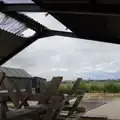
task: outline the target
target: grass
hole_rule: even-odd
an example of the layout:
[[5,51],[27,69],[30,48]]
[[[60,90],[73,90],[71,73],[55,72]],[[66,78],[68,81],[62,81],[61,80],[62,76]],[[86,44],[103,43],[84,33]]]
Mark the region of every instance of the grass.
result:
[[72,83],[70,84],[71,83],[68,84],[62,83],[59,88],[58,91],[58,92],[65,93],[69,93],[71,91],[73,84]]
[[[80,84],[79,88],[81,91],[81,89],[85,91],[87,93],[93,93],[97,92],[102,93],[120,93],[120,81],[82,81]],[[74,83],[62,83],[59,88],[58,91],[61,92],[69,93],[71,90]]]

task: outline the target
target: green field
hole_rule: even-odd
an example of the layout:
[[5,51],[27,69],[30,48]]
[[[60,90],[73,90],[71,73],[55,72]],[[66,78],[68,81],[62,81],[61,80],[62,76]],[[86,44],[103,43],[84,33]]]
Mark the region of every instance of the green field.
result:
[[[95,80],[97,81],[84,81],[84,80],[80,83],[79,88],[81,90],[83,90],[87,93],[92,93],[96,92],[99,93],[97,92],[102,93],[120,93],[120,81],[118,80],[113,80],[99,81]],[[71,90],[74,83],[75,82],[67,83],[68,82],[64,83],[66,82],[62,83],[61,84],[59,88],[59,91],[62,92],[67,92],[65,93],[70,92],[70,90]]]

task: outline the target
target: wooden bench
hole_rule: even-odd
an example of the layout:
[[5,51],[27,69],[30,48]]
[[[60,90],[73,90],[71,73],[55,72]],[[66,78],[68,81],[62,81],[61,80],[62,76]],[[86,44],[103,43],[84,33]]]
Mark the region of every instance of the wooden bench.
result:
[[[56,110],[61,108],[61,101],[63,100],[62,96],[56,94],[56,92],[61,82],[62,78],[63,77],[53,77],[53,78],[49,84],[45,89],[44,91],[40,92],[40,94],[28,94],[27,96],[27,93],[25,94],[21,91],[20,90],[15,83],[11,83],[8,81],[7,80],[4,73],[0,73],[0,83],[3,83],[7,89],[9,91],[6,93],[0,93],[0,100],[1,108],[0,115],[1,119],[0,120],[6,120],[11,119],[9,120],[18,119],[22,119],[22,117],[28,117],[32,118],[32,116],[34,116],[33,118],[33,119],[38,118],[36,119],[40,119],[41,116],[42,118],[42,120],[52,120],[52,116],[53,117]],[[3,98],[7,98],[8,96],[10,97],[12,101],[16,108],[17,109],[15,109],[11,111],[6,111],[5,109],[5,105],[7,101],[7,99],[3,99]],[[29,100],[31,100],[38,101],[38,105],[34,106],[29,106],[28,101]],[[36,116],[37,114],[37,117],[34,117]],[[24,109],[23,107],[24,105]],[[35,116],[34,115],[35,114]]]

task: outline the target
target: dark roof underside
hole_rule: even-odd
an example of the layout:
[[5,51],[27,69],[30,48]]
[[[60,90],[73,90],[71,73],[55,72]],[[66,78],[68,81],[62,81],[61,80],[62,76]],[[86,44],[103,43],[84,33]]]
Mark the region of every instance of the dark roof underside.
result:
[[87,39],[100,41],[104,42],[115,43],[120,44],[120,16],[112,16],[96,15],[91,15],[83,14],[85,15],[68,14],[54,14],[52,15],[65,25],[76,34],[79,38],[83,38]]
[[[79,38],[81,38],[99,41],[105,42],[114,43],[120,44],[120,4],[120,0],[26,0],[26,3],[31,3],[31,1],[37,2],[36,3],[38,6],[39,4],[39,12],[44,11],[48,12],[51,14],[61,22],[68,28],[74,32]],[[34,7],[29,10],[34,12],[36,12],[35,11]],[[23,11],[27,11],[29,8],[27,10],[26,6]],[[23,7],[22,6],[18,8],[22,10]],[[10,1],[8,0],[4,0],[4,1],[5,4],[6,2],[5,1]],[[12,0],[15,1],[17,0]]]
[[119,39],[120,39],[120,15],[120,0],[33,0],[34,2],[47,12],[47,11],[50,13],[61,22],[68,28],[74,32],[79,38],[81,38],[99,41],[119,44],[120,43]]
[[[114,43],[120,44],[120,0],[43,0],[43,8],[46,10],[50,11],[51,14],[61,22],[74,33],[80,38],[88,39],[93,40],[105,42]],[[39,4],[39,2],[35,2],[38,4]],[[39,0],[34,0],[37,1],[41,1]]]
[[[31,44],[39,38],[43,37],[43,33],[42,33],[45,28],[45,27],[38,23],[34,20],[22,14],[16,13],[8,14],[10,13],[4,15],[3,13],[0,13],[0,65],[4,64],[6,61],[10,59],[21,51],[25,48]],[[24,35],[23,31],[30,29],[34,31],[35,32],[32,36],[26,37],[24,37]],[[11,17],[12,16],[14,17]]]
[[17,49],[24,45],[26,41],[24,38],[17,36],[13,34],[0,29],[0,63],[1,63],[10,56],[12,56],[10,55],[14,53],[13,52],[17,51]]
[[[70,32],[67,32],[51,30],[49,29],[37,22],[33,19],[23,14],[14,12],[15,13],[5,13],[5,17],[3,13],[0,13],[0,65],[4,64],[6,61],[10,59],[21,51],[28,46],[38,39],[41,38],[51,36],[58,35],[67,36],[65,35],[72,37],[76,36]],[[29,30],[29,29],[33,31],[34,33],[34,34],[28,37],[24,37],[24,33],[23,33],[26,29]],[[30,33],[31,35],[31,32]]]
[[[40,11],[48,12],[52,15],[62,23],[80,38],[88,39],[98,41],[104,42],[115,43],[120,44],[120,0],[34,0],[32,1],[36,1],[37,7],[31,7],[31,5],[27,7],[23,4],[19,6],[19,3],[13,7],[14,6],[10,7],[12,4],[8,7],[8,5],[6,10],[3,5],[4,4],[0,4],[2,5],[1,10],[5,11],[7,10],[12,11],[16,11],[16,9],[19,11],[25,11],[23,12],[31,11],[35,12],[37,11],[42,12]],[[17,18],[20,22],[24,22],[27,28],[28,27],[38,32],[40,37],[36,36],[33,36],[34,38],[25,39],[25,38],[18,36],[15,34],[10,33],[0,29],[0,65],[2,64],[22,50],[36,40],[36,39],[49,36],[49,32],[51,31],[46,32],[47,29],[46,29],[38,23],[37,24],[34,20],[30,20],[28,17],[27,20],[24,16],[20,16],[11,14],[10,16]],[[30,2],[30,4],[35,5],[35,4]],[[56,34],[56,32],[53,33]],[[12,0],[15,1],[17,0]],[[39,7],[40,9],[37,8]]]

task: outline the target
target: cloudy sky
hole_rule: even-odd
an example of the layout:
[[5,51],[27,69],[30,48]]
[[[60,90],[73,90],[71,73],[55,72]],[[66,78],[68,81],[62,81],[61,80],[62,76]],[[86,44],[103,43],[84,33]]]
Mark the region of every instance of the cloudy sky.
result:
[[[120,46],[112,44],[96,42],[80,39],[69,38],[65,37],[53,36],[55,37],[51,37],[38,40],[23,51],[13,58],[7,62],[4,66],[19,68],[23,68],[24,69],[32,75],[35,76],[44,77],[48,79],[50,79],[54,76],[63,76],[65,81],[66,80],[73,80],[77,78],[77,77],[81,77],[85,79],[95,79],[120,78]],[[46,18],[44,12],[43,14],[35,13],[25,13],[30,16],[34,18],[41,23],[47,26],[48,28],[60,30],[66,30],[66,27],[60,23],[51,16],[49,14]],[[25,33],[26,36],[30,34],[29,30],[28,32]]]

